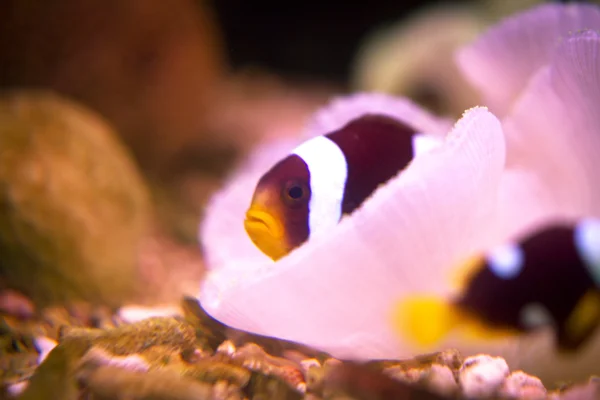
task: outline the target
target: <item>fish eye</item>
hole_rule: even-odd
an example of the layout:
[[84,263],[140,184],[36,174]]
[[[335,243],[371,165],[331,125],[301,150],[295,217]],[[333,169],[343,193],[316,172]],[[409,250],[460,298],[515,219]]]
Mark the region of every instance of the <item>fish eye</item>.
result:
[[308,188],[303,183],[296,181],[291,181],[286,183],[283,193],[285,200],[289,203],[296,203],[304,199],[308,196]]
[[296,200],[302,198],[303,196],[303,188],[298,185],[288,188],[287,193],[289,197]]

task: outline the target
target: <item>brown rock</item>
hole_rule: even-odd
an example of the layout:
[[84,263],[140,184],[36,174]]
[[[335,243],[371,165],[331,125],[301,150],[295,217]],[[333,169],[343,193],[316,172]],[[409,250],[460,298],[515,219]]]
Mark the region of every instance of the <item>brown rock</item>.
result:
[[330,398],[337,392],[341,392],[346,394],[350,394],[352,398],[368,400],[385,399],[393,398],[411,400],[443,400],[447,398],[413,385],[396,380],[378,371],[363,365],[348,363],[335,366],[326,372],[325,381],[332,393],[328,393],[325,397]]
[[146,234],[150,208],[146,187],[123,145],[104,122],[86,109],[52,94],[37,92],[13,92],[0,98],[0,213],[0,278],[5,285],[26,295],[37,305],[82,300],[97,304],[117,305],[135,295],[139,283],[136,262],[136,253],[141,237]]
[[145,373],[136,372],[112,366],[100,366],[95,368],[78,372],[78,381],[96,400],[116,400],[120,399],[139,400],[193,400],[212,399],[212,389],[210,385],[181,377],[176,374],[163,371],[152,371]]

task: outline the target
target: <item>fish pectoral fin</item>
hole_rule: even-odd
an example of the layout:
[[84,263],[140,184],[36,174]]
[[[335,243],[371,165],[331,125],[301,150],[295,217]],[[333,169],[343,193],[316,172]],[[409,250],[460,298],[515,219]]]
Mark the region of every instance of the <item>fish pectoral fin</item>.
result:
[[467,312],[451,301],[436,296],[416,296],[404,300],[394,308],[394,328],[402,337],[410,341],[424,350],[430,350],[450,334],[454,333],[464,340],[487,341],[502,339],[518,334],[518,330],[502,327],[494,327],[485,323],[473,315]]
[[600,324],[600,291],[594,290],[590,290],[584,295],[573,310],[566,322],[563,328],[558,330],[557,335],[558,346],[561,351],[568,352],[575,350],[587,340],[596,330]]
[[454,305],[442,298],[431,296],[418,296],[409,298],[400,302],[393,310],[393,324],[397,332],[404,338],[408,339],[416,345],[424,348],[428,348],[436,345],[448,334],[454,329],[460,325],[463,319],[461,314]]

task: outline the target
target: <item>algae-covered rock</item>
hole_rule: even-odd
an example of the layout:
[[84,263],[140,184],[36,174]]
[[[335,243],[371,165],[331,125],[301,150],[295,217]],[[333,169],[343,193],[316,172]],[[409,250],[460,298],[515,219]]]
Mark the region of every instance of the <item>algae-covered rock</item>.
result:
[[121,399],[136,400],[210,400],[214,399],[212,386],[176,375],[167,371],[153,371],[142,373],[109,366],[101,366],[90,370],[81,372],[78,377],[79,382],[88,392],[93,400],[117,400]]
[[75,376],[78,361],[87,350],[90,344],[84,340],[72,340],[59,346],[52,350],[44,362],[40,365],[31,379],[26,389],[19,398],[21,400],[36,400],[49,398],[50,394],[53,398],[65,400],[77,399],[79,392]]
[[33,373],[37,364],[38,354],[33,337],[13,329],[7,324],[3,317],[0,316],[0,386],[19,382],[30,377]]
[[98,116],[72,102],[49,93],[37,92],[11,92],[0,96],[0,280],[7,286],[20,291],[38,304],[56,303],[82,299],[95,303],[117,305],[134,294],[138,277],[136,271],[136,247],[145,231],[149,209],[149,199],[145,185],[129,155],[112,130]]
[[192,326],[186,323],[178,321],[172,318],[166,318],[154,317],[130,325],[126,325],[108,330],[94,339],[94,344],[99,346],[107,350],[116,355],[125,355],[138,353],[156,346],[164,346],[168,348],[172,351],[180,352],[194,348],[196,340],[195,332]]
[[[198,318],[166,317],[152,317],[134,322],[121,321],[115,326],[100,328],[82,313],[83,319],[76,324],[76,315],[66,312],[70,317],[59,330],[57,347],[47,338],[48,345],[41,346],[41,336],[28,334],[30,321],[9,319],[0,324],[0,397],[11,394],[11,399],[20,394],[19,400],[58,399],[114,400],[245,399],[367,400],[397,398],[412,400],[488,399],[543,400],[597,400],[600,388],[597,378],[590,378],[589,382],[561,386],[559,390],[546,389],[539,379],[522,371],[513,371],[506,376],[506,363],[501,359],[486,355],[464,358],[454,349],[403,360],[376,360],[360,363],[328,358],[323,361],[309,357],[298,349],[292,350],[289,343],[281,344],[285,350],[273,354],[253,339],[236,344],[227,338],[215,349],[206,345],[222,336],[223,327],[206,320],[200,305],[194,310],[192,299],[185,299],[186,313],[195,313]],[[36,355],[49,351],[47,358]]]

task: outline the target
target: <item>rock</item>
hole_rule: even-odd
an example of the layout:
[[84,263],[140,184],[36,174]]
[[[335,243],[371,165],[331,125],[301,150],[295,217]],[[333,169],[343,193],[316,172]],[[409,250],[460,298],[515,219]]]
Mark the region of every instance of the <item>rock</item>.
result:
[[10,325],[6,319],[0,317],[0,388],[4,385],[11,384],[15,384],[31,377],[38,363],[38,355],[39,351],[37,347],[35,338],[28,332],[23,332]]
[[429,365],[417,367],[416,366],[408,367],[402,364],[388,367],[381,371],[388,376],[403,383],[413,384],[417,384],[442,395],[453,395],[458,389],[458,385],[453,370],[448,366],[435,362]]
[[452,370],[458,370],[462,365],[464,361],[462,355],[455,349],[447,349],[447,350],[437,353],[436,352],[432,362],[444,366],[446,366]]
[[26,388],[18,399],[23,400],[39,400],[47,398],[48,394],[51,392],[54,398],[65,400],[78,400],[79,390],[73,375],[76,370],[78,359],[88,350],[88,344],[82,341],[72,341],[68,345],[58,346],[50,353],[46,359],[37,369]]
[[0,290],[0,313],[2,313],[24,319],[28,319],[32,318],[35,312],[35,307],[31,301],[25,296],[13,290]]
[[[292,348],[285,340],[278,347],[273,344],[279,339],[271,338],[266,348],[259,336],[236,336],[235,342],[227,338],[226,327],[208,317],[194,298],[185,298],[181,305],[184,316],[168,317],[149,317],[133,323],[124,321],[117,325],[98,329],[93,318],[94,309],[82,304],[72,307],[44,309],[36,316],[46,326],[50,314],[55,325],[59,325],[58,346],[45,337],[28,337],[31,321],[12,317],[15,327],[0,324],[0,337],[4,346],[0,355],[0,386],[4,387],[6,395],[17,396],[21,391],[24,399],[42,399],[49,389],[68,399],[75,395],[92,400],[127,399],[246,399],[369,400],[395,398],[418,400],[483,399],[546,400],[598,400],[599,380],[591,377],[587,384],[572,384],[548,393],[539,379],[520,371],[509,372],[506,362],[501,358],[482,354],[465,359],[454,349],[403,360],[374,360],[360,364],[336,359],[323,354],[324,360],[308,356],[305,347]],[[44,362],[34,372],[38,351],[51,351]],[[134,311],[152,315],[155,310],[132,306]],[[176,307],[157,308],[159,314]]]
[[39,352],[38,360],[37,361],[39,365],[46,359],[48,355],[56,346],[57,342],[50,338],[44,336],[40,336],[35,338],[35,343],[36,347]]
[[458,384],[451,369],[446,366],[438,364],[433,364],[427,372],[426,376],[422,379],[422,383],[427,387],[439,394],[448,395],[452,395],[458,390]]
[[293,361],[283,358],[270,355],[261,347],[254,343],[247,343],[238,349],[236,349],[230,354],[231,360],[248,369],[268,377],[275,377],[286,383],[295,390],[300,393],[305,393],[306,389],[306,385],[305,378],[300,365]]
[[278,378],[256,373],[252,377],[249,383],[247,390],[253,394],[252,398],[258,400],[280,399],[283,400],[297,400],[302,399],[303,395],[300,393],[294,390],[284,381]]
[[535,400],[544,399],[546,396],[546,390],[543,384],[539,378],[529,375],[522,371],[514,371],[506,378],[499,392],[503,396],[511,398],[522,398],[530,400]]
[[587,384],[577,385],[567,390],[563,393],[557,396],[556,398],[552,397],[549,399],[554,400],[554,399],[567,400],[596,400],[600,399],[600,382],[596,381],[589,379],[591,380]]
[[133,323],[154,317],[171,317],[182,316],[182,310],[176,306],[162,306],[148,307],[133,305],[129,305],[120,308],[118,312],[119,317],[126,323]]
[[141,357],[136,354],[125,356],[115,356],[99,347],[93,347],[81,358],[81,364],[99,366],[104,365],[117,367],[131,371],[143,372],[147,372],[150,368],[147,362]]
[[142,373],[111,366],[99,366],[78,372],[78,382],[92,395],[94,400],[116,400],[120,399],[137,400],[209,400],[213,398],[211,385],[206,384],[181,377],[176,374],[163,371],[153,371]]
[[173,318],[166,318],[154,317],[129,325],[125,325],[107,330],[93,338],[94,345],[104,349],[114,355],[122,356],[141,353],[155,347],[164,347],[165,351],[169,351],[175,353],[179,353],[195,348],[196,338],[195,332],[192,326],[186,323],[177,320]]
[[509,374],[509,368],[506,362],[503,358],[486,355],[483,354],[466,358],[459,372],[458,380],[464,395],[469,398],[479,398],[489,396],[495,393],[499,387],[503,384],[505,379]]
[[22,394],[27,387],[28,385],[28,381],[20,381],[22,382],[12,383],[14,384],[9,384],[6,389],[7,393],[10,397],[16,397]]
[[341,393],[350,395],[352,399],[358,399],[363,400],[388,399],[392,398],[397,399],[428,400],[445,400],[447,398],[424,389],[420,387],[397,380],[381,372],[363,365],[348,363],[334,365],[326,371],[324,380],[327,387],[324,392],[326,398],[337,397]]
[[247,369],[240,366],[215,359],[215,358],[208,357],[194,362],[184,368],[180,371],[183,376],[189,377],[199,381],[215,384],[219,382],[225,382],[239,388],[245,387],[249,383],[251,376],[251,372]]
[[[75,328],[64,330],[59,343],[47,356],[43,363],[38,367],[23,394],[23,398],[30,399],[44,398],[38,396],[56,385],[62,398],[71,398],[74,389],[78,391],[74,376],[96,370],[102,367],[119,368],[119,371],[140,372],[149,373],[155,370],[163,370],[179,376],[183,362],[180,354],[194,348],[196,340],[194,329],[189,325],[171,318],[150,318],[137,323],[104,330],[84,328]],[[114,383],[118,386],[124,383]]]
[[552,393],[548,396],[548,400],[596,400],[600,399],[600,382],[597,378],[591,377],[588,383],[573,385],[566,389],[556,392]]
[[101,118],[77,104],[52,94],[43,92],[12,92],[0,97],[0,233],[0,279],[9,287],[27,295],[37,306],[83,299],[98,304],[118,305],[135,295],[138,287],[136,260],[137,245],[147,229],[150,207],[146,187],[123,145]]

